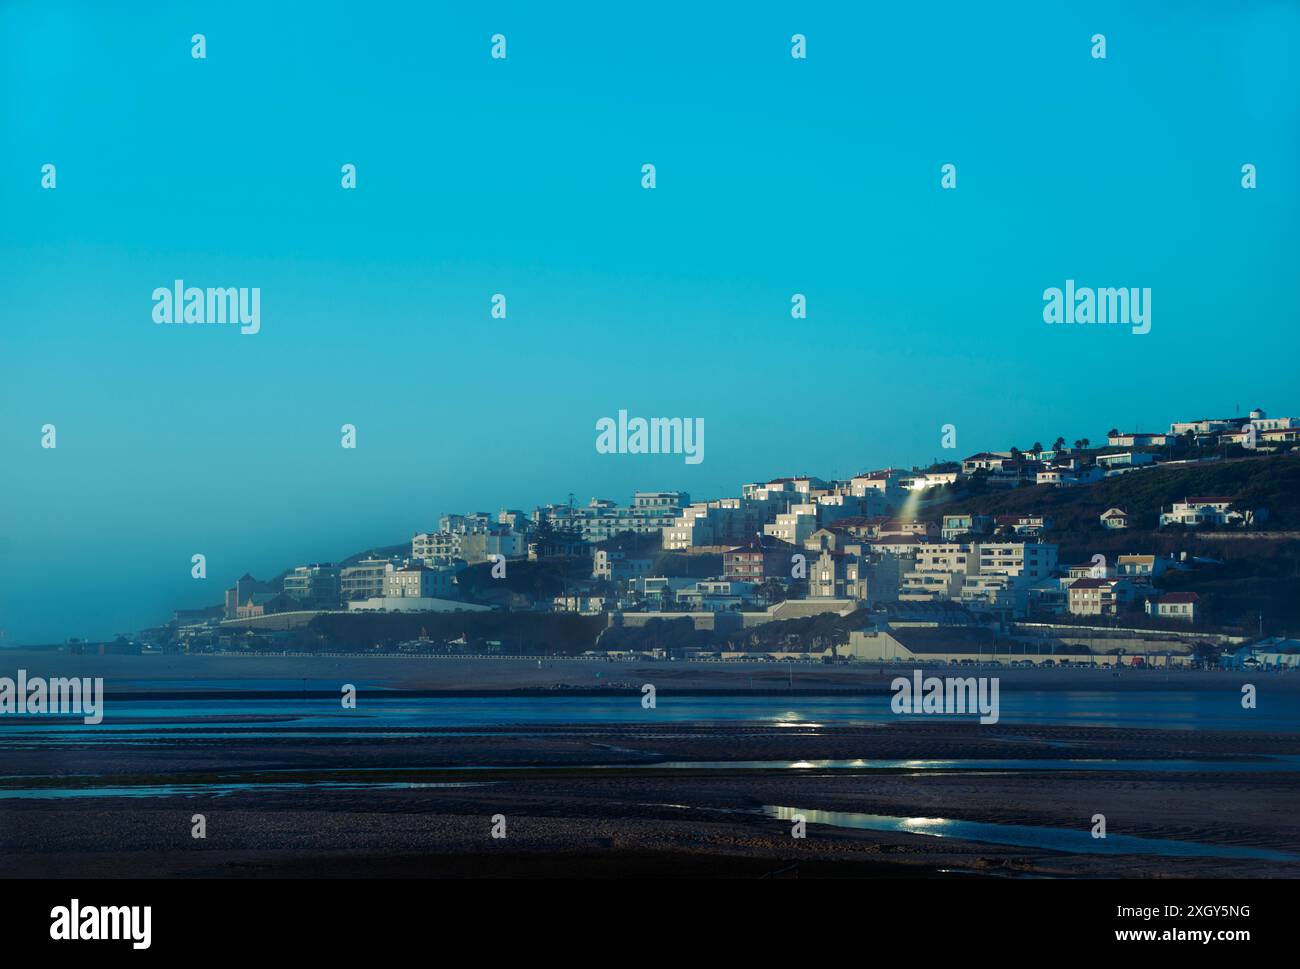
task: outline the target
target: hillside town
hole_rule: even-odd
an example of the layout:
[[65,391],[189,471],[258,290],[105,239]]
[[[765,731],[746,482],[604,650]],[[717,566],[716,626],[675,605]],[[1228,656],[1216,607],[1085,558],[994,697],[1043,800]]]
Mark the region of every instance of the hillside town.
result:
[[[153,637],[184,648],[240,648],[252,640],[267,649],[322,616],[460,616],[488,612],[575,615],[599,620],[598,649],[607,653],[668,654],[721,658],[829,651],[831,660],[914,658],[956,663],[1001,656],[1008,662],[1189,664],[1211,646],[1236,656],[1254,632],[1226,625],[1180,578],[1221,566],[1216,557],[1155,549],[1155,536],[1258,531],[1269,521],[1270,510],[1229,494],[1186,494],[1150,513],[1115,505],[1093,516],[1089,526],[1111,551],[1063,557],[1053,514],[1047,507],[1008,515],[962,509],[1016,489],[1090,489],[1120,477],[1243,460],[1286,458],[1300,437],[1300,420],[1251,411],[1246,417],[1176,421],[1164,432],[1110,429],[1102,445],[1083,439],[979,453],[926,468],[868,470],[842,481],[801,474],[745,483],[735,495],[696,502],[683,491],[637,491],[627,505],[602,498],[522,509],[443,514],[434,529],[415,533],[408,547],[361,555],[341,563],[304,563],[269,581],[243,574],[214,609],[183,610]],[[422,626],[406,650],[503,651],[502,642],[463,635],[440,641]],[[819,619],[853,625],[830,636],[785,635],[774,643],[758,632],[767,625]],[[1274,664],[1295,665],[1286,640],[1277,640]],[[696,636],[661,636],[669,623]]]

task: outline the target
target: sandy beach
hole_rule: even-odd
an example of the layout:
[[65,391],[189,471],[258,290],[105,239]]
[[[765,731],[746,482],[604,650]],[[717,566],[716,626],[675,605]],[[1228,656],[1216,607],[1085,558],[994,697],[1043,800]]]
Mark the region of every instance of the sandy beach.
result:
[[[853,665],[321,656],[96,656],[13,650],[5,659],[31,676],[104,677],[110,713],[92,734],[1,719],[0,854],[13,877],[542,876],[820,876],[1299,877],[1300,732],[1289,729],[1212,729],[1194,719],[1179,728],[1118,726],[1109,706],[1117,694],[1148,705],[1198,698],[1218,709],[1236,707],[1243,673],[1022,668],[934,670],[1001,677],[1004,695],[1096,696],[1103,719],[1064,723],[889,720],[846,724],[806,713],[833,696],[862,696],[861,709],[881,707],[897,667]],[[665,702],[690,694],[691,718],[640,718],[639,687],[651,682]],[[432,716],[470,696],[491,696],[491,717],[466,724]],[[1293,702],[1300,677],[1253,674],[1269,703]],[[589,705],[607,699],[639,713],[636,722],[602,722]],[[363,717],[339,719],[340,683],[359,686]],[[725,703],[760,703],[761,717],[723,722],[712,717]],[[1085,837],[1098,814],[1106,818],[1107,850]],[[560,716],[539,721],[535,704],[560,702]],[[207,837],[192,838],[193,818],[202,814]],[[805,837],[792,837],[796,813],[805,819]],[[504,838],[491,836],[496,816],[505,818]]]

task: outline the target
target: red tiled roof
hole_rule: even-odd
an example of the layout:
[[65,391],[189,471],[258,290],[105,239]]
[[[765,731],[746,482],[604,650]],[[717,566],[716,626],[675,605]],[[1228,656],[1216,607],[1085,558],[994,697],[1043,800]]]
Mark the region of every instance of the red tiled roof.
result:
[[1078,588],[1082,589],[1091,588],[1103,588],[1117,583],[1119,579],[1083,577],[1076,580],[1069,588],[1072,590]]

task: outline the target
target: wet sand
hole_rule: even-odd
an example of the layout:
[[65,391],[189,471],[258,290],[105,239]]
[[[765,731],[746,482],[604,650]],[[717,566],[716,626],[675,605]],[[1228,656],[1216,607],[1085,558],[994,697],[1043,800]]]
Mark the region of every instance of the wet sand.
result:
[[[6,749],[4,775],[60,778],[62,785],[199,782],[216,779],[255,787],[219,797],[0,799],[0,855],[12,877],[533,876],[926,876],[953,872],[985,875],[1091,877],[1300,877],[1300,829],[1294,823],[1300,780],[1295,771],[1241,774],[1222,771],[896,770],[850,773],[821,770],[664,770],[656,761],[987,758],[1229,759],[1300,753],[1300,735],[900,722],[871,727],[663,725],[488,729],[467,737],[451,729],[386,739],[272,737],[204,742],[191,738],[138,747],[109,745]],[[1088,830],[1093,814],[1105,814],[1109,833],[1295,853],[1297,861],[1079,854],[809,823],[806,839],[791,838],[791,824],[764,815],[764,805]],[[287,778],[300,782],[383,782],[483,785],[454,787],[256,789],[256,785]],[[191,838],[191,817],[206,815],[207,839]],[[492,817],[505,815],[507,838],[492,839]],[[523,770],[470,770],[485,765]]]

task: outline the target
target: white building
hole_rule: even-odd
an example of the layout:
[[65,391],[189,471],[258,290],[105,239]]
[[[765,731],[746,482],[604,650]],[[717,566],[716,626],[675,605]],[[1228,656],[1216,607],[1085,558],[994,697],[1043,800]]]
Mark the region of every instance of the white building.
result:
[[1205,497],[1189,497],[1172,505],[1169,511],[1161,513],[1159,523],[1160,527],[1175,524],[1190,527],[1198,527],[1206,525],[1229,525],[1240,526],[1248,524],[1264,516],[1259,513],[1240,510],[1229,510],[1234,498],[1222,496],[1209,496]]
[[1146,614],[1162,618],[1175,619],[1193,623],[1196,617],[1199,597],[1195,592],[1178,592],[1168,592],[1154,599],[1147,599],[1145,605]]
[[1153,463],[1154,459],[1152,455],[1148,453],[1135,451],[1123,451],[1107,454],[1101,454],[1096,457],[1096,464],[1103,468],[1123,468],[1139,466]]
[[1124,529],[1129,527],[1129,516],[1125,509],[1117,507],[1113,507],[1106,510],[1100,517],[1100,521],[1103,527],[1109,530],[1115,530]]
[[1117,432],[1108,435],[1108,445],[1115,447],[1141,447],[1164,446],[1169,442],[1169,435],[1156,432]]
[[453,598],[457,590],[454,583],[455,571],[450,568],[432,568],[419,564],[386,572],[383,581],[383,597],[391,599],[402,598]]
[[618,582],[649,575],[655,560],[649,556],[630,555],[625,550],[597,548],[593,552],[593,561],[592,578]]

